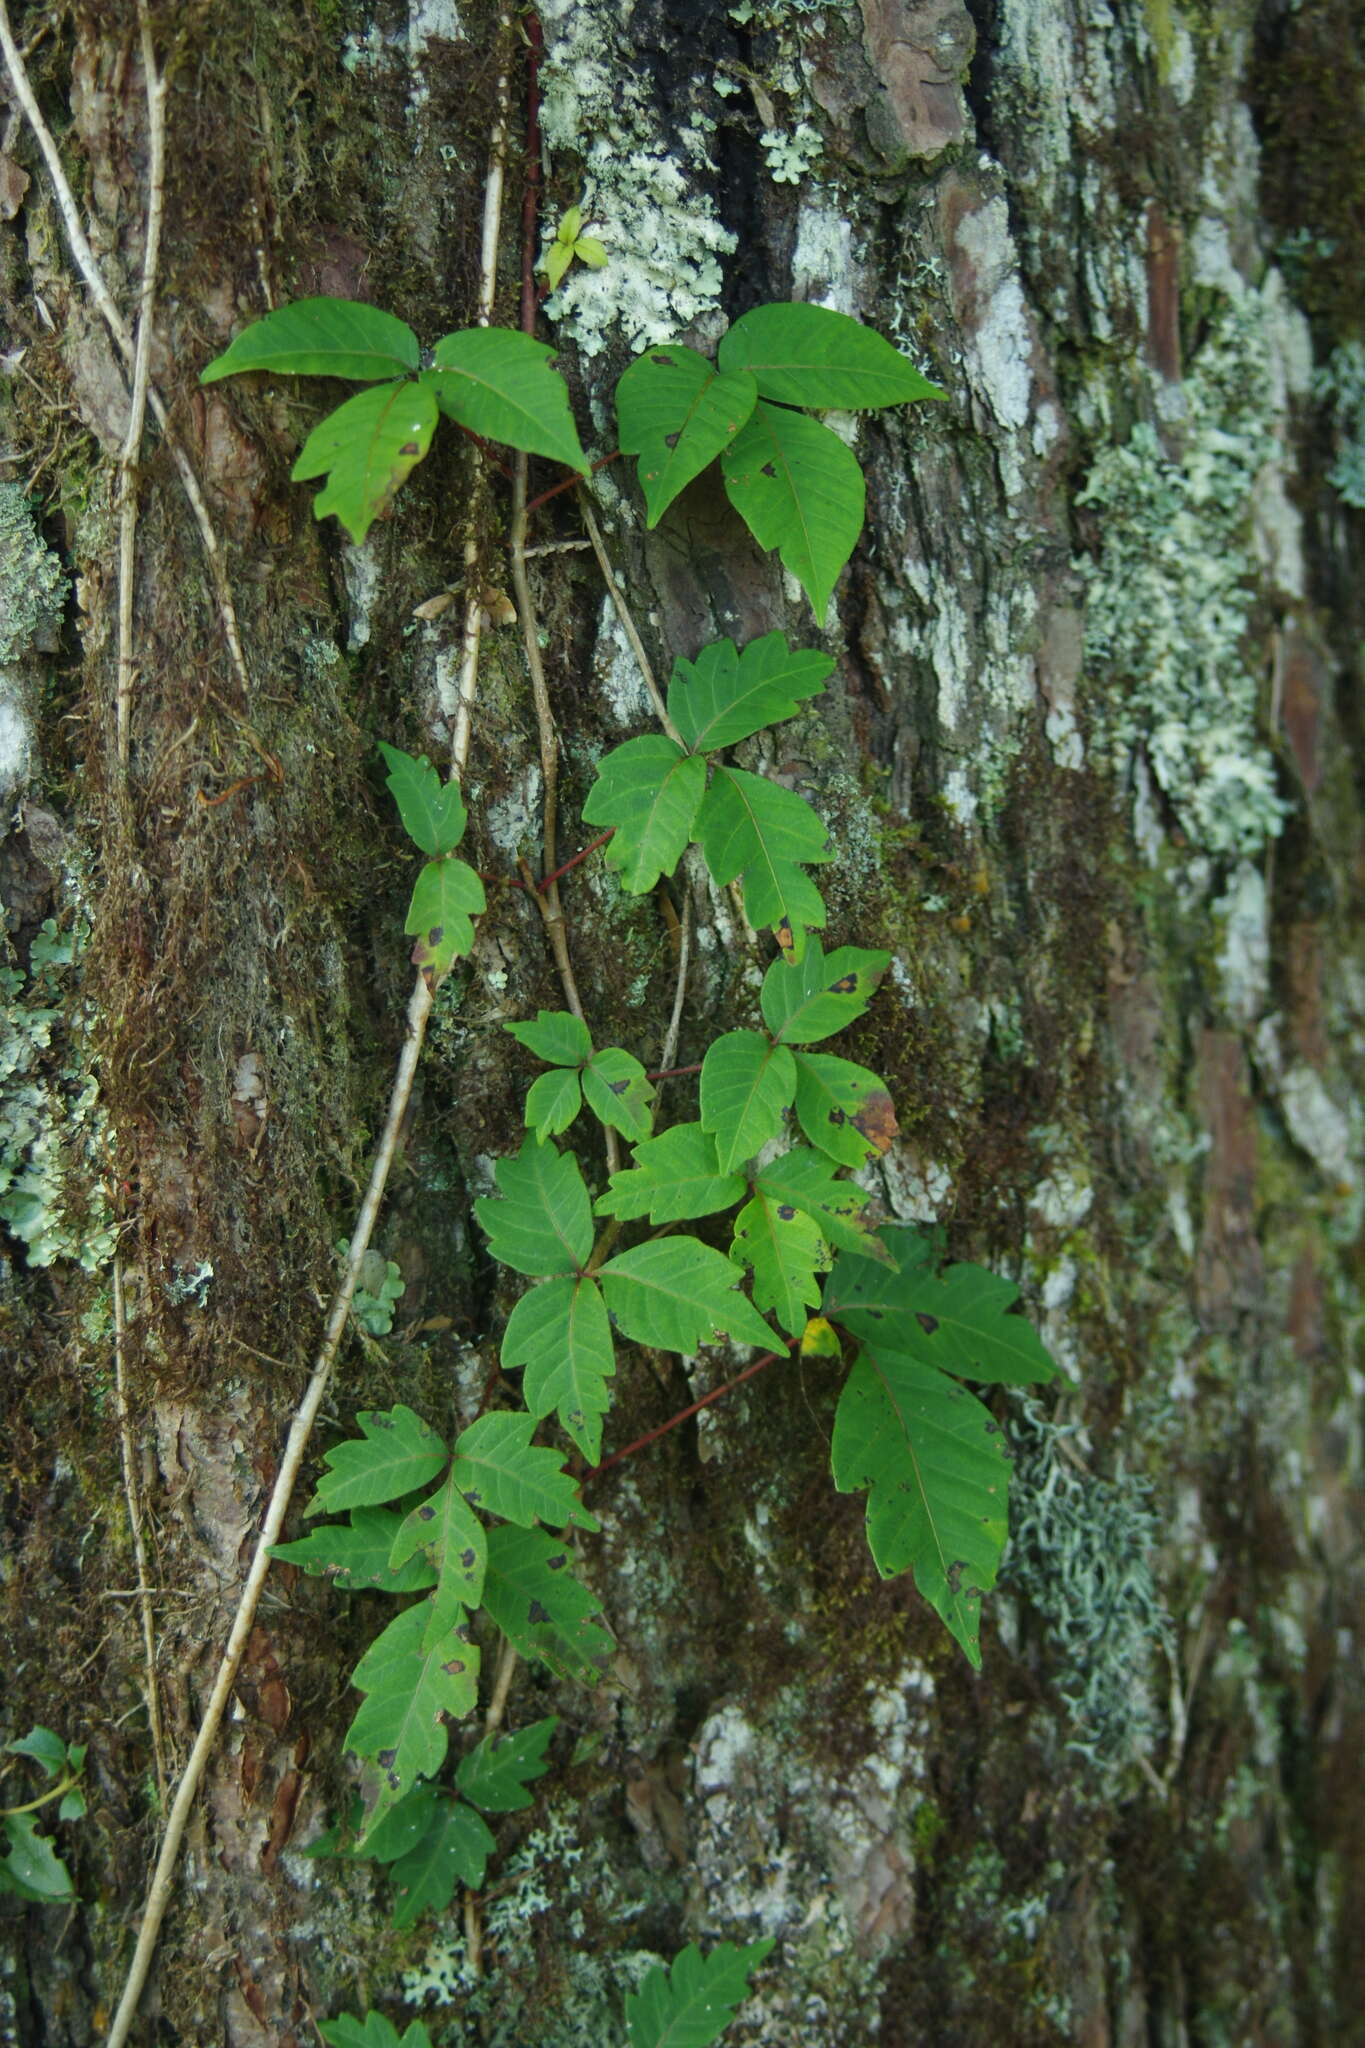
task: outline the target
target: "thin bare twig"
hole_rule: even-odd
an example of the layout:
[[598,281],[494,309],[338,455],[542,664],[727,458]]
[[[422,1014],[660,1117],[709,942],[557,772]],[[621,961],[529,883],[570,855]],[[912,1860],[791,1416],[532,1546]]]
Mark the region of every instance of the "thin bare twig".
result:
[[613,571],[588,493],[580,487],[578,494],[580,508],[602,577],[637,661],[644,682],[659,721],[668,737],[685,750],[686,744],[671,718],[631,611]]
[[[542,776],[542,880],[537,888],[527,870],[522,876],[535,895],[570,1012],[583,1021],[584,1014],[569,953],[558,887],[557,825],[558,803],[558,741],[540,646],[539,622],[527,571],[529,457],[522,451],[516,457],[513,480],[513,503],[508,546],[511,576],[536,713]],[[539,73],[544,37],[533,9],[524,26],[527,48],[526,141],[520,253],[521,275],[520,325],[523,333],[534,338],[539,301],[534,276],[541,154]],[[609,1160],[615,1149],[611,1129],[607,1133]]]
[[[6,0],[0,0],[0,42],[14,94],[31,128],[45,162],[74,261],[125,362],[136,368],[136,346],[133,335],[108,289],[83,228],[76,202],[58,151],[32,89],[24,59],[13,37]],[[169,424],[167,408],[155,385],[148,380],[147,400],[170,450],[199,531],[209,565],[224,634],[235,671],[244,690],[250,687],[235,609],[217,536],[191,460]]]
[[[308,1386],[291,1423],[267,1511],[206,1707],[174,1799],[148,1894],[132,1963],[107,2040],[107,2048],[124,2048],[144,1988],[171,1893],[174,1873],[189,1816],[214,1745],[252,1628],[271,1560],[345,1331],[361,1265],[370,1244],[405,1120],[434,997],[422,974],[417,975],[409,1002],[403,1046],[393,1081],[387,1113],[341,1278],[333,1299]],[[506,143],[507,79],[503,74],[490,152],[489,185],[497,191],[497,210],[486,209],[480,306],[492,308]],[[467,760],[478,653],[478,635],[466,636],[461,673],[461,714],[452,755],[452,775],[461,775]],[[504,13],[501,24],[505,46],[511,18]]]
[[671,1070],[675,1060],[685,1002],[687,978],[690,956],[692,902],[690,892],[684,898],[680,934],[678,967],[673,1006],[660,1061],[660,1070]]
[[126,1307],[121,1254],[115,1253],[112,1279],[114,1334],[115,1401],[119,1431],[123,1482],[137,1575],[136,1593],[141,1617],[144,1653],[146,1702],[160,1805],[164,1809],[166,1797],[166,1763],[157,1671],[152,1588],[149,1577],[137,1478],[137,1467],[128,1396],[126,1365]]
[[135,670],[134,624],[133,620],[138,507],[137,480],[148,393],[158,259],[164,199],[166,79],[158,71],[146,0],[138,0],[138,17],[148,119],[148,192],[143,264],[128,425],[121,457],[121,484],[116,713],[116,745],[120,774],[126,778],[129,756],[131,709]]
[[485,1733],[492,1734],[501,1726],[513,1677],[519,1661],[518,1652],[509,1638],[504,1637],[501,1643],[497,1669],[485,1720]]
[[525,563],[527,458],[523,453],[517,457],[509,548],[509,565],[536,713],[542,778],[542,868],[545,879],[538,888],[528,870],[522,877],[536,895],[568,1007],[581,1020],[584,1014],[568,949],[557,878],[558,744],[546,675],[539,645],[539,623]]

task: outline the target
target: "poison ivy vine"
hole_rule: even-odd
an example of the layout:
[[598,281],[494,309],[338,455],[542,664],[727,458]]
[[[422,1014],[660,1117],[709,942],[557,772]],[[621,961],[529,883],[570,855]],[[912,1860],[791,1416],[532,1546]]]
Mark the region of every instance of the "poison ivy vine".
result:
[[[528,1078],[521,1149],[495,1164],[495,1192],[474,1204],[492,1258],[526,1281],[501,1335],[501,1365],[521,1377],[523,1408],[484,1413],[450,1443],[404,1403],[357,1417],[360,1436],[333,1446],[307,1513],[334,1517],[274,1555],[347,1591],[379,1591],[402,1603],[352,1674],[361,1699],[345,1741],[361,1762],[362,1798],[316,1853],[371,1856],[391,1868],[399,1927],[481,1883],[495,1842],[484,1818],[528,1804],[555,1732],[554,1718],[464,1754],[443,1788],[449,1725],[472,1713],[487,1628],[562,1678],[593,1683],[610,1662],[614,1641],[596,1600],[574,1570],[576,1545],[598,1528],[567,1465],[570,1452],[534,1440],[550,1416],[595,1477],[624,1346],[692,1354],[719,1342],[759,1353],[748,1374],[798,1353],[847,1362],[829,1449],[835,1488],[866,1495],[867,1544],[883,1577],[908,1572],[974,1666],[980,1666],[981,1602],[994,1583],[1007,1531],[1008,1451],[978,1387],[1045,1382],[1055,1370],[1008,1282],[969,1262],[940,1269],[923,1232],[881,1220],[854,1174],[876,1165],[897,1136],[896,1109],[882,1077],[827,1047],[872,1004],[891,955],[849,943],[825,950],[826,906],[811,873],[836,857],[826,826],[802,795],[732,759],[732,750],[800,712],[827,689],[833,660],[774,631],[741,646],[722,638],[673,663],[662,724],[607,753],[582,809],[627,893],[651,891],[694,845],[716,886],[737,885],[748,922],[776,940],[755,1009],[705,1049],[691,1113],[659,1127],[654,1081],[630,1047],[598,1044],[582,1016],[548,1010],[505,1027],[543,1071]],[[817,412],[867,410],[944,396],[884,339],[842,314],[804,304],[759,306],[731,326],[713,362],[681,344],[645,350],[615,390],[621,452],[633,456],[650,526],[710,464],[760,547],[776,550],[820,617],[863,526],[865,492],[857,456]],[[406,323],[366,305],[316,299],[281,308],[239,336],[203,379],[247,371],[339,377],[367,386],[312,429],[293,476],[327,479],[314,504],[360,541],[429,446],[442,413],[472,435],[589,472],[553,352],[527,335],[483,328],[445,336],[427,361]],[[462,794],[424,759],[380,746],[402,825],[423,859],[406,922],[415,961],[433,989],[472,948],[484,885],[458,853],[468,824]],[[628,2002],[632,2044],[713,2041],[770,1944],[683,1954]],[[587,1116],[629,1149],[605,1187],[560,1140]],[[328,2041],[376,2045],[398,2037],[375,2015],[325,2024]],[[596,257],[575,209],[562,224],[553,263]]]

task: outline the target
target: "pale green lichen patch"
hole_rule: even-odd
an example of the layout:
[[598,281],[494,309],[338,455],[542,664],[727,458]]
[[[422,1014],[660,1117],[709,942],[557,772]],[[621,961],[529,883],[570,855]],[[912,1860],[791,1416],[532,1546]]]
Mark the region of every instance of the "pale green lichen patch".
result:
[[1076,1427],[1056,1424],[1033,1398],[1025,1398],[1009,1431],[1016,1461],[1011,1487],[1011,1536],[1002,1573],[1003,1583],[1024,1594],[1047,1622],[1058,1660],[1057,1685],[1073,1724],[1068,1746],[1108,1773],[1149,1755],[1159,1728],[1154,1701],[1156,1660],[1171,1626],[1151,1565],[1160,1527],[1147,1481],[1121,1469],[1107,1481],[1086,1472],[1083,1459],[1069,1457],[1063,1441]]
[[1090,586],[1085,658],[1093,682],[1092,711],[1115,765],[1123,773],[1140,753],[1187,840],[1216,857],[1252,854],[1281,830],[1287,806],[1277,793],[1274,761],[1259,732],[1260,672],[1250,644],[1259,572],[1256,527],[1258,481],[1278,458],[1275,392],[1267,334],[1268,310],[1262,295],[1249,291],[1220,307],[1183,387],[1185,418],[1166,447],[1151,424],[1137,424],[1126,445],[1101,452],[1078,502],[1096,509],[1100,531],[1099,557],[1079,565]]
[[47,549],[35,527],[26,496],[15,482],[0,482],[0,664],[12,662],[57,623],[65,594],[65,579],[58,559]]
[[1314,378],[1314,394],[1329,404],[1338,442],[1336,457],[1328,473],[1328,480],[1348,506],[1365,510],[1365,343],[1354,339],[1336,348],[1326,364]]
[[33,770],[33,722],[26,702],[23,669],[17,666],[35,645],[55,645],[55,634],[65,596],[65,578],[58,560],[45,546],[34,524],[27,497],[16,483],[0,481],[0,801],[23,789]]
[[582,211],[609,257],[601,270],[576,265],[547,304],[549,317],[590,357],[601,353],[614,333],[637,349],[669,340],[718,314],[722,281],[721,257],[735,250],[736,237],[723,227],[705,182],[715,172],[710,149],[714,121],[701,110],[665,137],[644,79],[630,61],[631,0],[548,0],[541,10],[546,42],[541,129],[553,155],[572,153],[583,161]]
[[108,1169],[107,1136],[97,1080],[90,1069],[84,1034],[85,1013],[69,986],[80,952],[80,935],[61,934],[49,919],[31,945],[30,973],[0,962],[0,1223],[22,1246],[28,1265],[45,1267],[67,1259],[92,1272],[108,1263],[116,1236],[102,1178]]

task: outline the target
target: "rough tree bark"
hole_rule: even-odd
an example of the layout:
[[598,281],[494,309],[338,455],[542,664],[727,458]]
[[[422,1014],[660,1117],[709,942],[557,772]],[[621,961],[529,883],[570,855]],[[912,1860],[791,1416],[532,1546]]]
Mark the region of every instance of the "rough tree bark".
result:
[[[314,2018],[374,2006],[448,2044],[618,2044],[631,1972],[689,1940],[779,1938],[730,2040],[760,2044],[1329,2044],[1363,2039],[1358,1930],[1365,1907],[1358,1279],[1361,1074],[1359,596],[1346,565],[1361,520],[1326,478],[1350,419],[1311,376],[1362,331],[1365,73],[1347,0],[995,0],[667,7],[662,0],[555,0],[545,7],[545,222],[582,197],[612,258],[551,304],[585,429],[608,447],[610,383],[634,347],[794,295],[873,321],[951,393],[862,429],[870,524],[826,625],[839,687],[767,757],[821,806],[840,852],[828,890],[836,936],[895,947],[898,966],[852,1050],[891,1078],[904,1134],[877,1189],[891,1214],[940,1222],[949,1247],[1016,1275],[1066,1371],[1058,1392],[1000,1406],[1015,1452],[1014,1541],[975,1677],[905,1582],[879,1583],[826,1459],[833,1390],[824,1360],[768,1374],[600,1482],[604,1534],[582,1556],[621,1644],[613,1680],[593,1696],[518,1673],[511,1721],[559,1711],[568,1732],[536,1809],[503,1827],[475,1976],[461,1916],[397,1936],[374,1868],[297,1857],[345,1799],[346,1674],[375,1622],[369,1605],[284,1573],[272,1580],[191,1836],[138,2037],[150,2043],[303,2044]],[[459,608],[419,621],[414,607],[459,580],[472,456],[451,437],[357,549],[287,479],[314,393],[265,377],[199,391],[196,373],[244,322],[288,298],[330,292],[399,309],[427,340],[469,321],[494,77],[509,39],[483,0],[190,4],[150,14],[167,81],[165,211],[151,368],[222,534],[249,680],[226,650],[211,572],[160,431],[143,443],[127,779],[116,739],[118,495],[128,387],[64,239],[50,179],[16,111],[0,136],[5,383],[0,388],[0,878],[9,929],[0,1108],[4,1739],[40,1721],[90,1745],[90,1819],[57,1831],[80,1894],[70,1911],[0,1900],[0,2039],[33,2048],[97,2042],[116,1998],[159,1825],[129,1493],[145,1523],[166,1771],[183,1761],[350,1225],[404,1012],[406,863],[375,768],[376,736],[439,754],[448,736]],[[443,991],[380,1241],[406,1282],[394,1335],[350,1343],[325,1428],[400,1398],[440,1420],[478,1408],[507,1308],[469,1208],[517,1137],[523,1066],[499,1022],[560,998],[539,920],[497,888],[475,958]],[[104,278],[132,324],[147,224],[148,126],[135,7],[13,10]],[[587,870],[564,885],[576,971],[600,1038],[658,1057],[676,973],[669,917],[690,893],[698,936],[679,1060],[747,1000],[738,940],[697,876],[661,901],[623,899]],[[809,618],[704,483],[651,536],[608,471],[598,503],[656,659]],[[538,585],[563,752],[566,850],[597,755],[649,716],[589,553],[543,555]],[[537,836],[538,748],[518,640],[490,630],[468,789],[481,867],[507,873]],[[634,1359],[608,1439],[623,1444],[725,1374],[716,1356],[687,1376]],[[112,1358],[113,1243],[126,1291],[125,1373],[137,1462],[125,1483]],[[480,537],[482,583],[507,576],[497,520]],[[561,498],[537,537],[575,541],[579,515]],[[517,321],[515,226],[499,316]]]

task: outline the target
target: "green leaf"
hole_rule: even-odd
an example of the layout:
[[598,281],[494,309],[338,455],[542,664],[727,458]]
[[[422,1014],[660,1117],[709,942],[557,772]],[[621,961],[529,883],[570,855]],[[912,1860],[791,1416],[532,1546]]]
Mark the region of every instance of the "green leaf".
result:
[[423,1600],[399,1613],[367,1650],[354,1672],[352,1684],[367,1695],[351,1723],[343,1747],[367,1759],[370,1795],[366,1830],[373,1827],[418,1778],[432,1778],[440,1768],[447,1750],[446,1717],[461,1719],[476,1707],[479,1652],[463,1622],[429,1645],[424,1642],[431,1601]]
[[862,1213],[869,1199],[866,1192],[848,1181],[838,1179],[829,1160],[809,1147],[799,1146],[767,1163],[754,1176],[755,1191],[801,1211],[813,1220],[830,1243],[867,1257],[890,1262],[890,1257],[873,1225],[865,1221]]
[[739,1213],[734,1229],[733,1255],[753,1270],[753,1299],[757,1308],[774,1313],[782,1327],[791,1335],[799,1335],[806,1326],[809,1310],[820,1302],[821,1286],[817,1275],[829,1267],[831,1252],[816,1222],[792,1204],[760,1187]]
[[762,398],[814,409],[871,409],[924,399],[943,399],[947,396],[877,332],[839,311],[803,303],[777,303],[758,306],[735,322],[719,344],[718,359],[723,370],[752,372]]
[[524,1124],[535,1133],[538,1142],[543,1143],[548,1137],[560,1134],[572,1124],[581,1109],[583,1092],[579,1074],[575,1069],[556,1068],[538,1077],[528,1092],[524,1108]]
[[980,1599],[993,1585],[1007,1533],[1008,1455],[1000,1429],[982,1403],[946,1375],[908,1359],[863,1352],[848,1377],[836,1411],[831,1453],[834,1481],[840,1492],[868,1489],[867,1536],[879,1573],[888,1578],[912,1567],[918,1592],[935,1608],[976,1669],[980,1667]]
[[695,1944],[681,1951],[668,1971],[661,1966],[650,1971],[637,1993],[627,1993],[626,2008],[631,2048],[709,2048],[729,2024],[748,1990],[748,1978],[775,1946],[770,1938],[742,1946],[721,1942],[704,1958]]
[[398,317],[362,302],[316,297],[283,306],[247,328],[199,376],[204,385],[234,374],[257,371],[302,375],[324,375],[361,382],[389,379],[420,368],[420,347],[415,333]]
[[542,266],[551,293],[555,290],[573,262],[574,254],[572,246],[557,238],[549,248]]
[[691,839],[706,785],[706,766],[702,757],[684,754],[674,742],[663,735],[644,735],[613,750],[601,760],[597,778],[582,810],[588,824],[614,827],[614,835],[605,852],[608,865],[619,872],[623,886],[629,893],[643,893],[654,887],[661,874],[672,874]]
[[720,1171],[715,1138],[698,1123],[675,1125],[658,1137],[641,1142],[633,1151],[634,1167],[612,1175],[609,1189],[596,1203],[597,1213],[630,1220],[647,1214],[653,1225],[691,1219],[729,1208],[744,1194],[745,1184],[740,1175]]
[[558,1725],[558,1717],[552,1714],[513,1735],[504,1737],[486,1736],[460,1761],[455,1780],[464,1797],[484,1812],[501,1813],[524,1809],[534,1802],[526,1787],[549,1770],[546,1753]]
[[749,423],[721,457],[726,492],[761,548],[778,550],[781,561],[808,594],[818,621],[823,622],[831,592],[860,535],[865,518],[865,486],[858,460],[839,437],[819,421],[760,401]]
[[576,1483],[563,1469],[565,1452],[531,1443],[536,1418],[521,1412],[496,1412],[483,1415],[465,1429],[457,1440],[452,1470],[454,1481],[473,1506],[525,1527],[539,1520],[559,1530],[574,1522],[587,1529],[597,1529],[598,1523],[579,1502]]
[[672,1237],[649,1242],[618,1255],[605,1265],[598,1276],[609,1311],[625,1336],[648,1346],[690,1355],[712,1340],[714,1333],[727,1333],[735,1342],[774,1349],[773,1333],[738,1288],[742,1274],[725,1256],[692,1238]]
[[766,972],[761,993],[762,1014],[775,1038],[789,1045],[817,1042],[845,1028],[864,1013],[890,961],[890,953],[846,946],[826,955],[818,941],[812,939],[798,965],[778,959]]
[[889,1319],[913,1313],[915,1294],[924,1279],[931,1276],[933,1245],[929,1236],[914,1225],[887,1224],[879,1232],[888,1258],[879,1263],[854,1250],[838,1258],[826,1287],[824,1313],[842,1319],[846,1310],[872,1310]]
[[784,1113],[794,1099],[796,1080],[793,1057],[787,1049],[752,1031],[738,1031],[725,1034],[710,1045],[704,1058],[700,1080],[700,1121],[703,1129],[714,1136],[718,1165],[727,1174],[757,1153],[784,1129]]
[[559,1678],[595,1685],[609,1666],[615,1645],[596,1600],[573,1574],[568,1547],[539,1530],[496,1525],[489,1532],[488,1566],[484,1590],[484,1610],[522,1656],[537,1659]]
[[592,1250],[593,1230],[590,1202],[577,1161],[548,1143],[540,1144],[528,1137],[517,1156],[499,1161],[494,1173],[503,1201],[483,1197],[474,1204],[476,1217],[488,1235],[493,1256],[520,1273],[537,1277],[580,1271]]
[[728,637],[702,647],[694,662],[676,659],[668,691],[668,712],[692,751],[705,753],[731,746],[767,727],[796,715],[802,702],[822,692],[835,662],[818,649],[791,650],[782,632],[774,631],[749,642],[740,653]]
[[486,908],[483,884],[476,873],[464,862],[451,856],[427,862],[418,875],[404,928],[417,939],[412,951],[412,963],[423,969],[432,985],[447,974],[456,959],[470,952],[475,938],[470,916],[479,914]]
[[722,885],[742,875],[746,913],[754,926],[790,925],[798,958],[802,947],[798,933],[825,924],[825,907],[820,894],[798,863],[823,863],[835,857],[822,821],[802,797],[774,782],[739,769],[717,766],[696,821],[697,836],[712,877]]
[[574,205],[568,208],[558,224],[556,231],[556,239],[571,248],[576,241],[583,223],[583,214],[580,206]]
[[796,1052],[796,1114],[802,1130],[811,1143],[842,1165],[856,1167],[871,1163],[888,1150],[898,1131],[892,1099],[882,1078],[858,1064],[830,1055]]
[[395,1537],[389,1561],[395,1571],[417,1555],[437,1574],[437,1585],[429,1603],[422,1644],[425,1650],[455,1627],[480,1604],[486,1561],[486,1531],[460,1489],[458,1455],[453,1470],[436,1493],[413,1507],[402,1522]]
[[596,237],[580,236],[574,241],[573,254],[580,261],[592,269],[600,269],[605,267],[609,260],[609,251]]
[[352,1509],[350,1521],[316,1528],[305,1538],[271,1547],[272,1557],[291,1564],[311,1576],[329,1577],[344,1590],[379,1590],[394,1594],[425,1590],[435,1584],[437,1574],[418,1556],[396,1573],[389,1568],[389,1556],[403,1516],[387,1508],[373,1506]]
[[548,457],[586,474],[589,468],[571,413],[567,386],[554,367],[555,350],[527,335],[510,330],[488,327],[458,332],[439,340],[434,351],[434,370],[424,373],[442,410],[461,425],[486,438],[529,453]]
[[413,2021],[400,2038],[394,2026],[379,2013],[371,2012],[362,2018],[343,2014],[335,2020],[317,2023],[319,2032],[331,2048],[431,2048],[429,2035],[420,2022]]
[[[334,1849],[329,1851],[380,1862],[395,1862],[408,1853],[428,1831],[443,1800],[442,1792],[427,1780],[421,1780],[367,1833],[363,1851]],[[363,1819],[363,1805],[355,1801],[348,1823],[351,1833]],[[345,1831],[339,1827],[335,1832],[339,1841]],[[307,1853],[317,1853],[317,1844]]]
[[352,1508],[383,1504],[425,1486],[441,1471],[450,1453],[440,1436],[411,1409],[401,1403],[388,1411],[366,1411],[356,1416],[363,1440],[344,1440],[326,1452],[324,1462],[330,1469],[320,1478],[305,1513],[342,1513]]
[[758,386],[747,370],[727,375],[695,351],[679,344],[651,348],[627,368],[615,388],[621,452],[639,457],[638,475],[646,503],[648,527],[653,527],[672,500],[729,444],[754,411]]
[[501,1363],[506,1370],[524,1366],[523,1397],[529,1413],[538,1420],[556,1409],[564,1429],[591,1463],[600,1457],[602,1418],[611,1406],[606,1382],[615,1372],[614,1351],[606,1309],[594,1280],[562,1275],[529,1290],[514,1306],[501,1342]]
[[460,842],[466,829],[467,815],[458,782],[443,780],[425,755],[415,758],[381,740],[377,745],[388,766],[387,784],[394,797],[404,829],[421,851],[437,857],[451,852]]
[[[1043,1384],[1055,1377],[1056,1367],[1032,1324],[1022,1315],[1008,1312],[1018,1303],[1018,1286],[970,1262],[959,1262],[938,1275],[920,1265],[903,1275],[895,1306],[884,1303],[826,1303],[827,1310],[882,1358],[892,1354],[984,1383]],[[893,1246],[904,1233],[889,1233]]]
[[51,1904],[71,1902],[76,1895],[69,1873],[54,1849],[51,1839],[39,1832],[33,1815],[11,1814],[0,1818],[0,1831],[8,1842],[7,1854],[0,1860],[0,1894],[8,1892],[31,1902]]
[[569,1012],[553,1012],[541,1009],[534,1021],[510,1022],[504,1025],[504,1029],[541,1060],[551,1065],[577,1068],[592,1056],[592,1042],[586,1023]]
[[391,1868],[396,1901],[390,1924],[399,1931],[412,1927],[425,1911],[443,1912],[450,1904],[458,1884],[475,1891],[483,1886],[488,1861],[497,1846],[485,1822],[472,1808],[457,1800],[444,1799],[418,1843]]
[[38,1763],[46,1776],[50,1778],[63,1771],[67,1763],[67,1745],[55,1732],[39,1724],[35,1724],[26,1735],[3,1745],[7,1753],[28,1757]]
[[307,438],[290,474],[296,482],[327,474],[328,481],[313,503],[315,519],[334,513],[355,542],[362,542],[375,518],[387,509],[395,491],[428,450],[438,415],[434,395],[419,381],[405,380],[361,391],[319,422]]
[[582,1090],[587,1105],[600,1122],[621,1132],[628,1140],[635,1141],[647,1138],[652,1128],[654,1090],[641,1063],[622,1049],[613,1047],[597,1051],[582,1073]]

